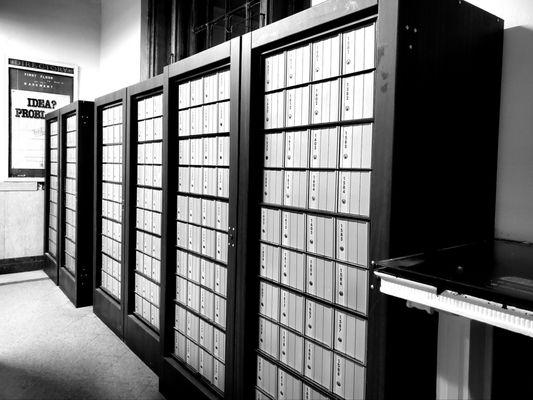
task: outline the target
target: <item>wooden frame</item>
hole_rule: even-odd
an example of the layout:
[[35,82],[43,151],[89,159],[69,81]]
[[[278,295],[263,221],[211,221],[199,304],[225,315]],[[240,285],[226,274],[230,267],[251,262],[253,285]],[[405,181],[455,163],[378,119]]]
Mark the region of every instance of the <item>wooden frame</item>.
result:
[[96,99],[94,111],[95,115],[94,146],[94,228],[93,247],[94,251],[93,262],[93,285],[94,289],[93,296],[93,308],[96,315],[122,339],[124,335],[124,295],[127,289],[125,276],[127,277],[125,257],[126,246],[123,239],[121,247],[121,271],[120,300],[106,292],[102,287],[102,246],[102,182],[103,116],[103,110],[109,107],[121,105],[122,109],[122,192],[122,239],[126,236],[125,223],[125,202],[127,189],[129,184],[126,180],[127,173],[126,156],[129,152],[129,142],[127,120],[127,106],[126,102],[127,96],[126,89],[122,89]]
[[[44,211],[44,270],[53,282],[58,286],[59,266],[58,257],[62,248],[60,239],[61,237],[61,225],[59,215],[61,208],[61,183],[60,170],[61,160],[60,125],[60,114],[58,109],[47,114],[45,118],[45,180],[44,187],[45,185],[44,202],[45,206]],[[57,203],[57,231],[56,254],[55,258],[48,250],[49,234],[49,213],[50,191],[50,123],[57,122],[58,126],[58,130],[57,134],[58,140],[57,146],[58,158],[57,162],[58,168],[57,174],[58,184],[57,192],[58,196]]]
[[[166,128],[167,112],[165,108],[168,82],[167,75],[165,73],[127,88],[127,115],[126,122],[128,126],[128,150],[125,160],[127,167],[126,175],[127,189],[125,201],[124,226],[126,234],[124,243],[125,247],[124,262],[126,269],[124,277],[126,287],[123,298],[125,315],[124,320],[124,341],[155,373],[159,374],[161,362],[160,349],[160,334],[150,327],[138,317],[134,315],[135,263],[135,222],[137,169],[137,103],[139,99],[159,93],[163,95],[163,148],[167,148],[168,134]],[[160,286],[162,294],[165,283],[161,278]],[[163,215],[165,215],[166,205],[163,195]],[[161,254],[165,254],[164,241],[162,241]],[[163,166],[163,181],[164,183],[166,171]],[[160,308],[160,322],[164,318]],[[161,276],[164,276],[164,269],[161,265]],[[163,165],[167,165],[163,154]]]
[[67,118],[73,115],[77,117],[76,136],[76,207],[75,246],[76,260],[75,273],[73,274],[66,269],[64,253],[64,234],[61,238],[62,252],[59,257],[59,286],[76,307],[82,307],[92,304],[92,214],[82,210],[93,210],[93,190],[92,185],[87,183],[92,181],[91,168],[93,161],[93,113],[94,102],[77,101],[60,109],[61,162],[60,166],[61,172],[61,208],[60,217],[62,235],[66,221],[66,205],[64,201],[65,189],[64,180],[67,176],[66,167],[67,139],[66,141]]
[[[229,198],[229,231],[227,273],[225,368],[225,385],[223,397],[228,398],[237,398],[240,379],[235,378],[235,358],[239,356],[234,350],[235,335],[238,328],[233,311],[237,307],[236,290],[240,265],[235,245],[235,239],[238,217],[237,212],[238,186],[239,103],[240,39],[233,39],[171,65],[167,68],[169,80],[169,88],[166,107],[169,111],[167,132],[178,132],[178,86],[179,82],[229,67],[231,86],[229,99],[230,105],[230,145],[229,178],[230,187]],[[168,161],[167,172],[164,177],[166,216],[163,232],[167,239],[164,257],[165,284],[163,289],[164,313],[162,340],[163,363],[160,378],[160,391],[169,398],[173,392],[185,393],[189,396],[213,399],[221,398],[222,394],[201,377],[199,373],[193,370],[173,356],[175,331],[174,326],[176,283],[176,207],[178,156],[179,142],[174,134],[169,134],[167,152],[163,157]]]

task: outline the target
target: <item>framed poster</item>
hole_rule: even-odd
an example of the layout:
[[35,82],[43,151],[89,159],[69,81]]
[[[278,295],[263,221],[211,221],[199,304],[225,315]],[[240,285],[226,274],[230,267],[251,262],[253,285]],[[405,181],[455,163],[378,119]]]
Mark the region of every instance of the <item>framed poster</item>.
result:
[[77,81],[77,67],[70,65],[59,65],[9,58],[8,63],[9,144],[8,161],[8,177],[23,177],[28,178],[44,176],[44,156],[45,130],[44,117],[46,113],[70,103],[74,100]]

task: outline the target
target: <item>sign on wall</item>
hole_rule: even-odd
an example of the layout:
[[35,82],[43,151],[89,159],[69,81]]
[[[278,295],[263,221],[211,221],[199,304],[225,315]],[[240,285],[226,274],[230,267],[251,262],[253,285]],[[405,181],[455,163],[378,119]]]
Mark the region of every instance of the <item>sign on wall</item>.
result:
[[9,78],[9,177],[44,177],[45,128],[44,119],[45,114],[70,103],[74,99],[75,68],[9,58],[8,62]]

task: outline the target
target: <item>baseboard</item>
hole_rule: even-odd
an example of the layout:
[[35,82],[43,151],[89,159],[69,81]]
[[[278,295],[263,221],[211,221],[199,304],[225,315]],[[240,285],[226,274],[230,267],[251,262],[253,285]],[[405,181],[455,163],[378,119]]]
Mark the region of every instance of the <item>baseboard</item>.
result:
[[44,269],[44,255],[39,256],[13,258],[0,260],[0,274],[5,274],[30,271]]

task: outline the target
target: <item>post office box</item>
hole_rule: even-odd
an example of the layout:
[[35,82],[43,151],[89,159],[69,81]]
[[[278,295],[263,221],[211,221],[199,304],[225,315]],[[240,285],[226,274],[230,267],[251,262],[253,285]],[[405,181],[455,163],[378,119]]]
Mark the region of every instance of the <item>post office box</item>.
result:
[[185,252],[180,250],[176,250],[176,272],[178,275],[183,277],[187,277],[188,269],[188,254]]
[[218,101],[228,99],[230,98],[230,72],[231,71],[227,70],[226,71],[222,71],[218,72]]
[[187,306],[193,310],[198,313],[200,312],[200,287],[197,285],[191,282],[187,282]]
[[146,97],[148,98],[144,99],[144,109],[145,113],[144,114],[144,118],[152,118],[154,115],[154,96],[150,97]]
[[310,63],[310,45],[307,45],[287,51],[287,79],[286,77],[287,86],[298,85],[309,81]]
[[179,167],[178,172],[178,190],[181,192],[185,193],[189,193],[190,189],[190,168]]
[[203,84],[202,77],[198,79],[192,80],[190,83],[190,106],[193,107],[199,105],[203,103]]
[[213,375],[213,382],[214,384],[219,390],[224,391],[225,385],[225,365],[219,361],[215,359],[214,358]]
[[224,101],[226,102],[218,103],[218,132],[221,133],[230,132],[230,102],[228,101]]
[[201,227],[193,225],[189,225],[188,230],[188,249],[193,251],[197,253],[201,253]]
[[263,200],[265,203],[278,204],[282,205],[282,201],[283,187],[284,186],[283,179],[283,171],[275,170],[265,170],[263,176]]
[[335,277],[334,262],[315,257],[307,256],[306,281],[306,292],[312,295],[328,301],[333,301],[333,295],[335,288],[334,275]]
[[204,348],[210,353],[213,353],[213,336],[214,334],[212,325],[200,318],[199,323],[199,344]]
[[214,319],[214,294],[205,289],[201,288],[200,291],[200,314],[207,318],[208,320],[213,321]]
[[162,186],[162,166],[158,165],[154,166],[153,167],[153,183],[151,186],[158,188],[161,188]]
[[153,144],[153,163],[156,164],[161,165],[162,163],[162,143],[160,142],[158,142]]
[[307,215],[307,251],[316,254],[327,257],[333,257],[334,251],[334,219],[329,217],[322,217],[311,215]]
[[305,400],[328,400],[328,398],[319,392],[304,383],[303,386],[303,397],[301,397]]
[[203,163],[203,158],[202,154],[203,150],[203,143],[202,139],[191,139],[190,142],[190,164],[193,165],[202,165]]
[[202,376],[210,382],[213,383],[213,357],[209,353],[204,350],[200,348],[199,351],[199,371]]
[[152,119],[149,119],[145,120],[145,139],[146,141],[150,141],[154,140],[154,120]]
[[206,256],[213,258],[215,257],[215,231],[211,230],[212,229],[201,228],[201,253]]
[[274,281],[279,282],[280,278],[280,248],[262,243],[260,245],[260,275]]
[[302,253],[292,251],[284,249],[281,252],[281,269],[280,280],[282,284],[289,286],[301,292],[304,292],[305,268],[305,260],[306,256]]
[[202,217],[201,208],[202,199],[190,197],[188,200],[189,207],[188,208],[188,221],[194,224],[199,225],[200,225],[202,221]]
[[268,394],[275,398],[277,397],[277,367],[262,357],[258,356],[257,359],[257,386]]
[[206,103],[217,101],[218,95],[218,86],[217,88],[218,83],[217,74],[206,76],[203,77],[203,102]]
[[146,186],[153,186],[153,166],[144,165],[144,181],[142,184]]
[[220,296],[214,295],[214,322],[220,326],[225,329],[226,327],[226,300]]
[[161,261],[157,259],[152,259],[152,279],[159,283],[161,280]]
[[187,338],[186,345],[186,361],[189,366],[196,371],[200,370],[199,369],[199,360],[198,355],[199,347],[192,341],[188,339]]
[[187,136],[191,135],[191,113],[189,109],[185,109],[187,110],[183,110],[179,111],[178,116],[178,136],[182,137],[183,136]]
[[203,168],[203,173],[202,192],[204,195],[215,196],[217,195],[217,168]]
[[203,147],[202,149],[203,165],[208,166],[217,166],[217,156],[218,152],[217,143],[217,137],[212,138],[204,138],[202,142]]
[[151,276],[152,264],[152,259],[149,255],[145,254],[143,256],[143,268],[142,273],[143,273],[147,276]]
[[279,321],[279,299],[280,289],[272,285],[262,282],[260,284],[260,313],[265,316],[275,321]]
[[179,164],[182,165],[190,165],[190,154],[191,140],[185,139],[187,140],[180,140],[178,143],[178,156]]
[[365,172],[341,171],[339,173],[338,202],[338,211],[342,213],[365,216],[369,216],[370,206],[370,172]]
[[196,342],[198,342],[199,336],[199,317],[188,311],[186,313],[186,336]]
[[336,303],[344,306],[361,313],[366,314],[367,310],[368,282],[368,271],[364,269],[354,267],[338,263],[336,265]]
[[216,232],[216,252],[215,256],[216,260],[225,263],[227,263],[228,253],[228,235],[224,233]]
[[294,399],[302,399],[302,381],[296,378],[292,375],[280,369],[278,371],[278,400],[287,399],[287,400]]
[[152,190],[152,210],[159,212],[163,211],[162,210],[162,191],[160,190]]
[[303,332],[304,330],[303,322],[304,310],[304,297],[303,297],[282,289],[280,291],[280,323],[281,323],[299,332]]
[[150,322],[150,319],[151,305],[147,300],[143,298],[142,301],[142,318],[148,322]]
[[181,222],[177,222],[177,228],[176,245],[179,247],[186,249],[188,248],[188,224]]
[[340,168],[350,169],[354,168],[371,169],[371,164],[372,132],[373,128],[373,124],[362,124],[364,125],[346,126],[341,128],[341,134],[340,147],[341,151],[340,162]]
[[364,398],[365,392],[365,368],[356,363],[336,354],[334,355],[334,382],[333,389],[334,393],[344,398]]
[[307,188],[308,184],[307,179],[307,171],[296,171],[286,170],[284,173],[284,199],[283,204],[287,206],[306,208],[307,204]]
[[175,347],[174,352],[178,358],[182,359],[184,362],[186,359],[186,337],[183,335],[179,333],[175,333]]
[[335,311],[335,336],[334,341],[336,350],[343,353],[364,363],[366,360],[366,322],[364,319],[339,311]]
[[333,308],[327,307],[308,299],[306,300],[305,321],[305,335],[320,342],[326,346],[331,348],[333,344]]
[[202,194],[203,177],[202,172],[202,168],[198,167],[191,167],[190,169],[189,188],[190,193],[197,194]]
[[190,106],[190,82],[186,82],[181,84],[178,86],[178,105],[179,109],[185,108]]
[[200,263],[200,284],[205,287],[211,290],[214,290],[214,263],[211,262],[204,259],[202,259]]
[[[140,295],[136,294],[135,295],[135,299],[134,312],[139,315],[142,315],[142,298]],[[106,284],[107,286],[107,283]]]
[[288,168],[307,168],[309,164],[308,158],[309,144],[309,131],[306,130],[302,131],[289,131],[285,133],[285,147],[284,151],[285,167]]
[[203,134],[210,134],[217,133],[219,120],[218,117],[218,104],[212,104],[203,106]]
[[305,218],[305,214],[289,212],[282,212],[281,218],[282,220],[282,242],[283,246],[290,247],[299,250],[304,250],[305,246],[305,234],[306,230],[305,227],[306,223]]
[[366,267],[368,263],[368,223],[364,222],[343,220],[337,220],[336,235],[336,243],[337,249],[336,251],[337,259]]
[[375,23],[374,23],[364,28],[364,69],[369,69],[374,68],[375,64]]
[[337,167],[338,139],[338,135],[337,128],[331,128],[329,129],[317,129],[311,130],[310,149],[310,168],[332,169]]
[[215,228],[216,224],[216,201],[212,200],[201,199],[201,225],[211,228]]
[[215,228],[226,231],[228,230],[229,210],[229,203],[222,201],[216,201],[215,206],[215,211],[216,215],[215,222]]
[[218,168],[217,171],[217,196],[227,198],[229,197],[229,169],[227,168]]
[[188,209],[189,202],[189,198],[186,196],[178,195],[177,198],[177,219],[181,221],[188,221],[189,217],[189,207]]
[[314,209],[333,212],[336,210],[336,195],[337,172],[331,171],[309,171],[309,208]]
[[188,254],[187,259],[187,278],[191,281],[198,284],[200,283],[200,258],[197,257],[191,254]]
[[279,350],[279,326],[263,318],[259,318],[259,349],[269,354],[277,359]]
[[265,134],[264,141],[264,164],[265,168],[283,168],[283,141],[284,133],[273,133],[271,134]]
[[151,232],[152,230],[152,220],[153,214],[151,211],[145,210],[144,213],[144,224],[143,229],[147,232]]
[[305,343],[305,376],[309,378],[323,387],[329,390],[332,390],[332,368],[333,356],[331,351],[327,349],[306,340]]
[[273,128],[273,94],[266,94],[264,97],[264,121],[263,123],[264,129],[269,129]]
[[192,108],[189,110],[190,116],[190,135],[193,136],[198,135],[202,135],[203,133],[203,107],[194,107],[196,108]]
[[226,336],[224,332],[216,328],[213,328],[213,355],[221,361],[225,363]]
[[279,210],[265,208],[261,208],[261,240],[275,244],[280,244],[281,242],[280,238],[281,232],[280,230],[281,226],[281,211]]
[[303,337],[293,333],[285,328],[279,327],[279,333],[280,361],[300,373],[303,373],[304,351],[304,342]]
[[[230,150],[230,137],[218,137],[216,140],[217,144],[217,166],[229,166]],[[215,141],[215,139],[211,140]]]
[[215,265],[215,280],[214,291],[224,297],[227,295],[227,271],[226,267],[216,264]]

